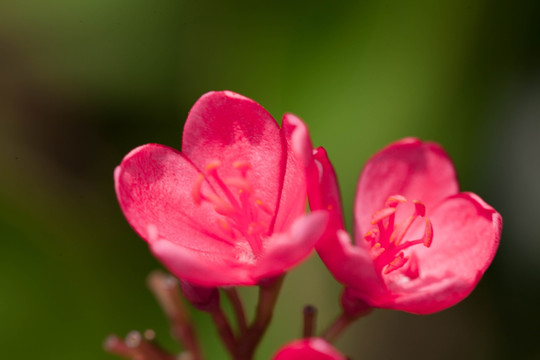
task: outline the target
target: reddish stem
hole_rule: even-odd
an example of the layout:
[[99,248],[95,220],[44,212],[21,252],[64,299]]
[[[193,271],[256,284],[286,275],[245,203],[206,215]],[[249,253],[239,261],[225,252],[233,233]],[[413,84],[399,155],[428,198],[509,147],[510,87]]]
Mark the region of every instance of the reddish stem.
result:
[[148,285],[163,309],[169,321],[171,329],[171,333],[175,339],[184,345],[191,355],[193,360],[202,360],[201,353],[188,311],[183,302],[178,282],[175,278],[160,271],[153,271],[148,278]]
[[255,351],[271,321],[273,313],[283,281],[284,275],[277,277],[259,284],[259,298],[257,306],[255,318],[252,324],[249,328],[246,336],[241,339],[239,347],[237,360],[249,360],[253,359]]
[[310,305],[308,305],[304,307],[303,312],[303,337],[305,338],[309,338],[313,336],[316,332],[316,322],[317,310],[314,306]]
[[246,335],[248,327],[247,328],[246,314],[245,316],[244,306],[236,288],[232,287],[227,287],[222,289],[227,296],[232,306],[236,319],[238,327],[240,338],[242,338]]
[[216,326],[218,333],[227,349],[231,355],[235,358],[238,350],[237,342],[230,324],[221,307],[218,307],[210,312],[210,314]]

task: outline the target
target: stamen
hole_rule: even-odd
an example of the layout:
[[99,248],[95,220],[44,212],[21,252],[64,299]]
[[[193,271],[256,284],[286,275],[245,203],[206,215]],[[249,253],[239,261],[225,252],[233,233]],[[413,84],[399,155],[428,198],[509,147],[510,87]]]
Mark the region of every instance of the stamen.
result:
[[[261,200],[252,196],[255,190],[247,177],[247,172],[252,168],[249,163],[242,161],[236,161],[231,165],[240,172],[240,176],[223,178],[217,173],[222,164],[219,160],[213,160],[205,166],[205,173],[199,173],[194,183],[192,194],[195,204],[200,205],[203,201],[212,204],[216,213],[223,216],[216,219],[218,225],[224,232],[225,236],[223,240],[233,245],[247,242],[253,253],[246,258],[252,259],[261,256],[263,249],[263,238],[267,236],[268,224],[260,221],[261,211],[268,215],[273,216],[273,210]],[[203,193],[202,185],[204,181],[208,181],[208,186]],[[266,214],[262,219],[267,219]],[[242,250],[246,246],[241,245]]]
[[218,160],[214,160],[207,164],[205,168],[206,172],[213,175],[214,172],[221,166],[221,162]]
[[399,203],[403,203],[408,201],[407,200],[404,196],[400,195],[392,195],[386,200],[385,205],[387,207],[397,207]]
[[261,233],[266,231],[266,227],[262,224],[258,223],[250,223],[248,227],[247,234],[246,238],[255,256],[259,256],[262,250]]
[[396,229],[401,231],[394,231],[391,236],[389,242],[391,243],[395,241],[396,245],[399,245],[410,228],[415,219],[419,216],[425,216],[425,205],[417,200],[414,200],[415,211],[413,215],[409,216],[405,222],[398,225]]
[[273,212],[272,209],[265,204],[262,200],[258,199],[255,202],[258,207],[262,210],[269,215],[273,216]]
[[378,211],[373,215],[371,223],[374,225],[386,218],[396,213],[396,208],[391,207],[389,208],[382,208],[384,209]]
[[233,167],[239,170],[244,178],[246,177],[247,173],[247,171],[251,169],[251,165],[247,162],[241,161],[236,161],[233,163]]
[[423,238],[424,240],[424,246],[428,247],[429,248],[431,246],[433,238],[433,227],[431,222],[429,219],[425,219],[426,223],[425,229],[425,233]]
[[233,208],[239,208],[239,205],[237,201],[226,184],[223,181],[217,172],[217,168],[221,166],[221,161],[216,160],[209,163],[206,167],[207,173],[212,176],[227,198],[231,204]]
[[404,252],[400,252],[387,266],[384,271],[385,276],[386,275],[402,267],[407,262],[409,258],[404,256]]
[[375,243],[372,247],[371,249],[371,253],[374,259],[377,259],[380,255],[386,251],[386,249],[382,247],[380,243]]
[[379,233],[378,229],[374,228],[373,229],[369,231],[364,235],[364,239],[367,241],[372,243],[375,242]]
[[226,185],[234,187],[249,193],[251,193],[253,189],[251,183],[250,183],[244,178],[226,178],[224,182]]
[[229,223],[226,220],[222,219],[218,219],[218,222],[221,227],[225,230],[227,234],[233,238],[236,238],[235,234]]
[[423,217],[425,216],[425,205],[421,202],[417,200],[414,200],[415,210],[415,215]]
[[236,212],[234,208],[228,203],[219,197],[212,194],[208,196],[209,201],[213,203],[214,205],[214,210],[218,213],[222,215],[228,216],[232,216]]
[[408,201],[403,195],[391,195],[386,201],[383,208],[373,214],[371,221],[374,227],[364,234],[364,238],[371,246],[370,253],[375,263],[375,267],[383,276],[402,268],[401,274],[411,279],[419,277],[419,271],[418,261],[414,253],[405,256],[404,250],[415,245],[423,245],[430,248],[433,239],[433,226],[429,219],[425,219],[425,231],[421,239],[404,241],[405,238],[415,220],[419,217],[425,217],[426,213],[426,208],[424,204],[417,200],[413,201],[414,208],[411,214],[398,224],[394,224],[396,216],[397,206]]
[[196,181],[192,191],[192,194],[194,202],[198,205],[200,205],[203,197],[201,191],[202,182],[204,181],[204,175],[200,173],[199,173]]

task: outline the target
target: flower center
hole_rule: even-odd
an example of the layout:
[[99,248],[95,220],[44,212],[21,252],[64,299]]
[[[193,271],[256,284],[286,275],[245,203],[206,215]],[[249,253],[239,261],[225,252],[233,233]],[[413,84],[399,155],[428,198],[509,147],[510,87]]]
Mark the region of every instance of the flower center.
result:
[[[253,187],[247,177],[248,171],[252,168],[248,162],[236,161],[232,165],[238,172],[237,176],[221,178],[217,171],[221,166],[221,162],[216,160],[206,165],[205,173],[199,173],[192,192],[194,202],[198,205],[208,201],[219,215],[217,222],[224,233],[225,239],[232,244],[236,244],[240,239],[245,239],[249,245],[255,257],[259,256],[263,249],[263,238],[267,236],[268,223],[264,220],[273,217],[273,211],[260,199],[255,196]],[[205,178],[210,186],[203,193],[202,186]]]
[[[374,213],[371,222],[374,227],[364,235],[364,239],[371,245],[371,254],[377,271],[383,275],[387,275],[394,271],[401,269],[403,274],[411,279],[416,279],[419,275],[418,264],[415,255],[411,251],[410,255],[405,255],[405,250],[412,246],[422,244],[426,247],[430,247],[433,239],[433,228],[429,219],[425,217],[425,208],[424,204],[416,200],[413,201],[414,208],[412,214],[399,223],[395,225],[395,216],[398,206],[407,202],[406,197],[399,195],[393,195],[388,198],[384,208]],[[420,239],[404,241],[405,236],[413,223],[419,217],[425,218],[425,227],[424,234]]]

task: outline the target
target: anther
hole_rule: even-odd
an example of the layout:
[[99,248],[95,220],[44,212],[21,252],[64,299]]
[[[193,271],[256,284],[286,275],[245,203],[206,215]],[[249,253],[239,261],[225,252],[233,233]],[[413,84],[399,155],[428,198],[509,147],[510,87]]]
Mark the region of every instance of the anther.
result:
[[273,212],[272,209],[267,206],[262,200],[258,199],[255,202],[258,207],[269,215],[273,216]]
[[393,207],[393,208],[397,207],[399,203],[403,203],[408,201],[407,200],[404,196],[400,195],[392,195],[386,200],[385,205],[387,207]]
[[214,204],[214,209],[218,214],[229,216],[235,213],[235,209],[231,206],[231,204],[225,201],[220,197],[216,195],[212,194],[208,196],[208,200],[212,203]]
[[378,258],[381,254],[385,252],[386,249],[382,247],[380,243],[376,243],[372,246],[371,251],[371,253],[374,259]]
[[372,219],[371,223],[374,225],[381,221],[382,220],[396,213],[396,208],[391,207],[387,207],[374,213]]
[[215,173],[216,169],[220,167],[221,166],[221,162],[218,160],[214,160],[207,164],[205,168],[206,172],[211,173]]
[[364,239],[369,242],[373,242],[376,240],[379,233],[378,229],[374,228],[373,228],[364,235]]
[[202,182],[204,181],[204,177],[203,174],[199,173],[196,181],[192,191],[192,194],[194,202],[198,205],[200,205],[202,200],[203,194],[202,196],[201,190]]
[[250,169],[251,169],[251,164],[246,161],[236,161],[234,162],[233,163],[233,167],[241,171],[246,171]]
[[400,252],[387,266],[384,271],[385,276],[386,275],[393,271],[394,271],[402,267],[407,262],[409,258],[404,256],[404,252]]
[[425,206],[422,202],[415,200],[414,201],[415,211],[415,215],[423,217],[425,216]]
[[233,230],[229,224],[228,222],[223,219],[219,219],[218,222],[221,227],[227,232],[227,234],[234,238],[235,238],[235,235]]
[[423,240],[424,240],[424,246],[429,247],[431,246],[433,238],[433,227],[431,222],[429,219],[425,219],[426,223],[425,228],[425,232]]

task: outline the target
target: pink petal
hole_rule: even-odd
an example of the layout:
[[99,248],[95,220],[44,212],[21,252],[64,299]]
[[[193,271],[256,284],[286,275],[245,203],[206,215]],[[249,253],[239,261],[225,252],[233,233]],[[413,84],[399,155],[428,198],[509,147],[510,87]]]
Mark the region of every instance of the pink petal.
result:
[[274,355],[273,360],[346,360],[346,357],[337,350],[328,342],[321,338],[310,338],[308,339],[296,340],[287,344],[283,347]]
[[317,250],[321,258],[334,277],[340,282],[346,286],[354,289],[354,293],[357,297],[370,305],[375,306],[379,298],[388,296],[388,291],[385,284],[379,275],[375,270],[372,258],[367,248],[367,244],[365,241],[357,244],[352,244],[349,234],[344,230],[338,230],[335,235],[334,241],[319,242],[317,245]]
[[463,279],[454,277],[444,277],[440,278],[425,278],[420,282],[412,283],[413,286],[409,287],[406,292],[396,293],[393,298],[389,296],[379,300],[378,307],[398,310],[420,315],[425,315],[434,313],[449,308],[465,298],[472,290],[470,283]]
[[198,176],[198,172],[189,161],[179,152],[166,146],[154,144],[149,144],[138,147],[129,153],[115,171],[115,188],[120,205],[129,223],[141,237],[150,243],[159,238],[205,253],[205,256],[222,257],[232,250],[232,246],[220,236],[222,230],[217,226],[215,210],[208,204],[195,205],[192,194],[194,183]]
[[249,274],[251,267],[235,262],[231,259],[225,259],[213,254],[205,254],[171,242],[166,240],[158,239],[150,244],[150,248],[153,253],[167,268],[170,272],[179,278],[197,285],[209,287],[226,286],[255,285],[256,283]]
[[498,246],[502,227],[502,218],[495,210],[476,195],[471,193],[460,193],[446,199],[437,207],[433,211],[431,218],[433,224],[434,236],[433,242],[430,248],[420,247],[414,250],[418,259],[420,278],[394,287],[393,291],[400,295],[393,308],[415,313],[426,314],[442,310],[455,304],[464,299],[474,288],[492,261]]
[[[233,163],[239,161],[246,162],[251,165],[251,169],[248,173],[248,180],[253,186],[257,197],[269,208],[275,212],[285,170],[285,154],[283,150],[284,145],[277,123],[267,111],[254,101],[230,91],[210,92],[202,96],[193,106],[186,121],[183,134],[182,151],[199,169],[203,169],[208,164],[216,160],[220,161],[223,165],[217,170],[222,178],[238,177],[238,171],[232,167]],[[266,219],[269,223],[272,219]]]
[[402,195],[411,200],[419,200],[425,204],[428,212],[442,199],[458,192],[458,185],[454,168],[452,163],[445,151],[437,144],[429,142],[423,142],[414,138],[406,138],[391,144],[377,153],[369,160],[364,168],[358,183],[355,205],[355,223],[357,236],[361,236],[371,228],[371,215],[384,207],[385,200],[392,195]]
[[327,267],[336,279],[347,286],[355,287],[357,295],[368,302],[374,297],[387,293],[385,285],[375,271],[372,259],[365,241],[361,241],[354,245],[344,228],[340,195],[336,174],[324,148],[320,147],[313,152],[315,166],[309,174],[308,183],[308,191],[311,210],[323,209],[328,211],[330,215],[329,225],[322,239],[316,245],[317,252]]
[[257,262],[256,269],[253,270],[253,276],[259,279],[267,278],[284,272],[297,264],[311,254],[315,245],[323,234],[326,228],[328,220],[328,214],[323,211],[317,211],[301,217],[295,221],[286,233],[276,233],[266,242],[267,246],[263,255]]
[[314,164],[308,176],[308,193],[311,210],[327,210],[330,214],[330,223],[329,230],[334,233],[339,229],[344,229],[341,199],[337,178],[333,167],[324,148],[320,147],[313,151]]
[[307,128],[301,119],[291,114],[284,114],[282,121],[282,126],[281,131],[286,147],[287,158],[286,159],[286,166],[277,215],[275,220],[274,231],[279,232],[290,227],[295,220],[305,212],[306,194],[306,170],[312,163],[312,145]]

